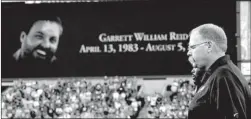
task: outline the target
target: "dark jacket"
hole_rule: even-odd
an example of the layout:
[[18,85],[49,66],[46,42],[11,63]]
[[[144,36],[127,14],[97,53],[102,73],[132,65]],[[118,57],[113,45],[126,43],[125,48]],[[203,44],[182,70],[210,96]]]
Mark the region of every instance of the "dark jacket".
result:
[[235,64],[231,61],[229,56],[227,55],[220,58],[210,67],[208,71],[206,71],[202,79],[202,86],[199,88],[190,104],[189,109],[188,119],[251,119],[250,114],[251,116],[251,91],[249,87],[248,88],[248,83],[245,79],[241,72]]

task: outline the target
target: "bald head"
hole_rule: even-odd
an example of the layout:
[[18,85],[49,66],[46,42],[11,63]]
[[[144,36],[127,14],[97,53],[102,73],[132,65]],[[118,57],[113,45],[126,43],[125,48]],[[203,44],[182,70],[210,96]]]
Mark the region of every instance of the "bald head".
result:
[[204,24],[199,26],[195,28],[191,31],[190,35],[193,34],[199,34],[202,38],[201,40],[207,41],[211,41],[215,43],[219,48],[219,49],[225,53],[227,50],[227,38],[225,33],[223,29],[220,27],[216,25],[209,23],[208,24]]

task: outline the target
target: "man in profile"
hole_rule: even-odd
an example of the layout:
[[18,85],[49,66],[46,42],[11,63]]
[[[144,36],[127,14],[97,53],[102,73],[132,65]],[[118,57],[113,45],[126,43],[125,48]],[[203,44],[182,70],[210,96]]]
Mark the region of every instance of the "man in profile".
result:
[[226,54],[227,48],[227,38],[225,33],[223,29],[217,25],[211,24],[204,24],[193,29],[190,34],[189,46],[187,55],[189,56],[189,61],[192,61],[195,67],[201,69],[205,71],[202,77],[198,79],[200,87],[198,88],[194,97],[189,106],[188,119],[251,119],[251,91],[246,80],[237,66],[231,61],[230,56]]
[[9,67],[11,69],[4,69],[8,71],[3,74],[8,77],[14,78],[29,77],[49,77],[56,76],[60,69],[58,68],[58,64],[56,64],[56,51],[57,51],[60,40],[60,38],[63,32],[63,28],[61,20],[59,17],[51,17],[38,16],[41,18],[37,18],[33,19],[33,15],[32,17],[30,17],[34,20],[29,25],[25,24],[23,25],[27,25],[22,29],[20,36],[21,47],[14,53],[12,59],[14,59],[14,61],[8,61]]

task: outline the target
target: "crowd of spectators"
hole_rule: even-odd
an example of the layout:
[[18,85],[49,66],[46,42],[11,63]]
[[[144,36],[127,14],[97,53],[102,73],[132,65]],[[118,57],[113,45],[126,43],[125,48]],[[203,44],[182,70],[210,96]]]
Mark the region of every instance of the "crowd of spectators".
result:
[[25,82],[21,80],[16,82],[13,86],[2,93],[2,118],[185,118],[188,113],[188,106],[193,94],[194,88],[192,84],[185,80],[178,80],[167,86],[164,93],[157,93],[150,95],[144,93],[142,86],[137,84],[137,79],[115,78],[117,79],[106,79],[101,83],[92,83],[92,81],[86,80],[59,80],[55,83],[48,84],[34,81]]
[[175,118],[186,118],[188,114],[188,106],[193,96],[194,92],[194,86],[187,80],[181,80],[177,81],[177,80],[171,84],[167,86],[163,94],[158,93],[148,96],[145,97],[147,102],[145,107],[141,111],[142,114],[138,117],[143,118],[166,118],[170,119]]

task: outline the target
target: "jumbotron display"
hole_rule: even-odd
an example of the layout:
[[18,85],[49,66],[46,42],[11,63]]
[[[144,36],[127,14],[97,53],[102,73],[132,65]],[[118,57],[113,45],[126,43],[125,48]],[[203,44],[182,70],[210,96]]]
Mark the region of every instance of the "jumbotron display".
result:
[[[158,1],[151,0],[147,1],[102,2],[98,3],[40,4],[8,3],[2,4],[2,47],[2,78],[9,78],[32,77],[51,77],[92,76],[133,76],[176,75],[190,75],[191,67],[187,59],[187,44],[189,40],[189,33],[191,29],[201,24],[208,23],[217,24],[225,29],[228,39],[228,49],[227,53],[231,55],[231,59],[236,63],[237,55],[236,46],[236,13],[235,2],[221,3],[208,2],[202,1],[191,2]],[[47,21],[44,17],[56,17],[60,19],[60,24],[55,22],[34,22],[35,19]],[[45,62],[38,65],[43,59],[53,61],[57,64],[49,67]],[[40,60],[37,62],[30,61],[32,56]],[[47,39],[48,43],[40,43],[42,39]],[[40,30],[49,30],[46,32],[36,32]],[[30,27],[28,31],[24,31],[24,28]],[[29,58],[28,62],[21,58]],[[20,57],[14,55],[14,53],[20,54]],[[15,62],[13,58],[17,58]]]

